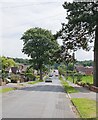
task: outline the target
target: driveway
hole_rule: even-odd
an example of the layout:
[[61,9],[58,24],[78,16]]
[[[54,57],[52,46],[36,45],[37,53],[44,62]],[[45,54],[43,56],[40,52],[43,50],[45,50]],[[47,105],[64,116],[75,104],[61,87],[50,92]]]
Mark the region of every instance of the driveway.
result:
[[61,85],[59,80],[57,77],[53,77],[52,80],[53,81],[52,83],[48,83],[42,82],[35,85],[32,85],[25,88],[23,88],[20,90],[18,90],[12,91],[8,93],[4,93],[2,99],[2,117],[5,118],[76,118],[76,114],[72,111],[72,106],[69,99],[64,91],[64,90]]

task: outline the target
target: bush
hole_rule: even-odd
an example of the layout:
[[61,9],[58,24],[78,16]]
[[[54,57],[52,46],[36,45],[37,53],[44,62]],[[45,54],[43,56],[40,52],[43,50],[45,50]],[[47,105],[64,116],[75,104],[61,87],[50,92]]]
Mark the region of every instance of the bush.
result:
[[36,79],[39,80],[40,78],[39,74],[38,76],[37,74]]
[[43,80],[39,80],[39,82],[43,82]]
[[21,80],[20,79],[19,75],[13,74],[12,73],[10,78],[12,83],[18,83],[16,82]]
[[35,81],[36,78],[34,74],[30,73],[26,73],[26,76],[28,80],[33,81],[31,80]]
[[78,73],[77,76],[77,80],[78,82],[82,81],[82,79],[83,75],[80,73]]

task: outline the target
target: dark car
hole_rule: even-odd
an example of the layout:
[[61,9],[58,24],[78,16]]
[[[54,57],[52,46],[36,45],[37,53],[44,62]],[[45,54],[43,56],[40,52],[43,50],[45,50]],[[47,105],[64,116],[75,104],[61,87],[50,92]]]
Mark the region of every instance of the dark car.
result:
[[49,74],[49,77],[53,77],[53,74]]
[[46,77],[45,82],[52,82],[52,79],[51,78],[47,78]]

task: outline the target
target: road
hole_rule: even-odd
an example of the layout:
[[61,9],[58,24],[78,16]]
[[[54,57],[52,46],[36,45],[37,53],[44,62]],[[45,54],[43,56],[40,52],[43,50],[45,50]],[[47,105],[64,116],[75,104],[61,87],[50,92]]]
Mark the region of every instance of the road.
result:
[[5,118],[76,118],[76,116],[74,112],[72,111],[72,107],[69,99],[67,95],[64,91],[64,90],[61,85],[59,80],[57,77],[53,77],[52,80],[54,82],[50,83],[47,83],[43,82],[33,85],[31,85],[25,88],[23,88],[20,90],[11,91],[11,92],[3,94],[2,101],[2,117]]

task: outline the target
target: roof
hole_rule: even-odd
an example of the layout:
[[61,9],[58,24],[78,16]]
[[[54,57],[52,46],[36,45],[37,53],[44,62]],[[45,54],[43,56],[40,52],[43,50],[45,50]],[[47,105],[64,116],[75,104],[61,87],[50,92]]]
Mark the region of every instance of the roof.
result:
[[90,73],[93,73],[93,67],[92,66],[90,67],[78,66],[76,68],[77,71],[83,73],[88,73],[86,72]]

